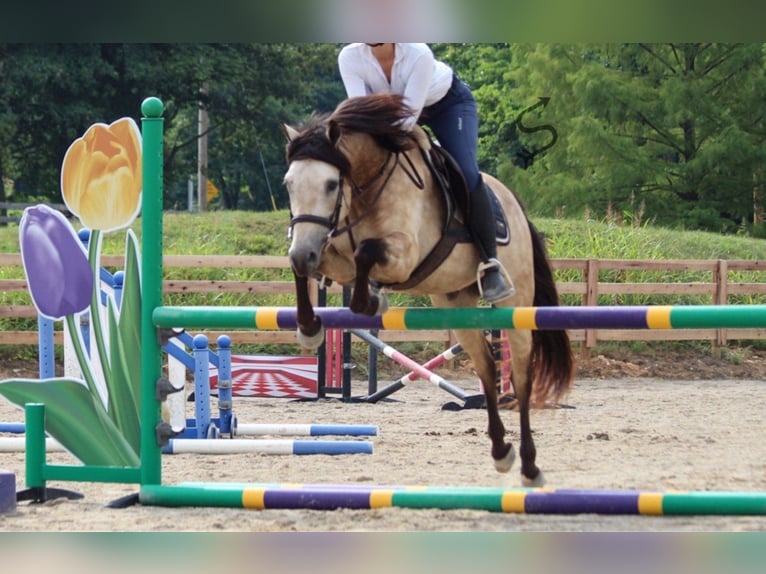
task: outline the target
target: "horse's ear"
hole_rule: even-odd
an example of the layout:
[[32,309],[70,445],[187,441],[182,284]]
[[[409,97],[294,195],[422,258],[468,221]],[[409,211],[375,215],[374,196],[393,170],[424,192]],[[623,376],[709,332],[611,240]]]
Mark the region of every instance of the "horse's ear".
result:
[[327,127],[327,137],[331,144],[335,146],[341,134],[341,130],[336,121],[330,120]]
[[294,128],[286,124],[282,124],[282,130],[288,142],[293,140],[298,136],[300,132]]

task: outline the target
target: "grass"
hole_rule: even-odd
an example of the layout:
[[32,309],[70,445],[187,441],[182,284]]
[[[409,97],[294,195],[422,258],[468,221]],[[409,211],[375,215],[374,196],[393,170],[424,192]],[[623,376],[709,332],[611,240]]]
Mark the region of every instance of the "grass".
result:
[[[536,226],[545,236],[551,258],[644,259],[727,259],[766,260],[766,240],[741,236],[724,236],[706,232],[672,230],[634,221],[626,223],[612,217],[602,220],[538,218],[531,217]],[[231,255],[285,255],[290,244],[287,237],[288,211],[275,212],[217,211],[202,214],[166,213],[163,224],[163,249],[166,254]],[[256,280],[291,280],[290,270],[192,268],[188,269],[166,269],[166,277],[180,279]],[[209,295],[194,294],[190,295],[168,295],[166,304],[267,305],[293,304],[291,296],[252,296],[237,294],[221,294]],[[602,281],[659,282],[669,279],[664,272],[623,271],[614,276],[604,275]],[[0,253],[15,253],[19,251],[17,224],[0,227]],[[123,231],[104,235],[102,250],[103,254],[124,254],[125,235]],[[399,306],[423,306],[429,304],[427,298],[392,293],[389,303]],[[29,299],[25,293],[0,293],[0,305],[29,305]],[[36,329],[36,321],[0,319],[0,327],[7,330]],[[434,355],[435,351],[423,343],[402,345],[401,350],[406,353]],[[0,279],[23,278],[23,271],[18,267],[0,267]],[[674,275],[673,281],[708,281],[709,277],[689,272],[684,276]],[[730,277],[734,281],[762,281],[755,272]],[[673,304],[692,304],[700,302],[691,298],[676,298]],[[644,304],[640,299],[618,301],[612,304]],[[141,231],[139,219],[133,226],[140,241]],[[557,277],[561,280],[574,279],[566,276],[567,271],[559,271]],[[339,305],[340,301],[330,299],[330,305]],[[356,364],[365,365],[367,360],[363,357]],[[742,302],[762,302],[751,299]]]

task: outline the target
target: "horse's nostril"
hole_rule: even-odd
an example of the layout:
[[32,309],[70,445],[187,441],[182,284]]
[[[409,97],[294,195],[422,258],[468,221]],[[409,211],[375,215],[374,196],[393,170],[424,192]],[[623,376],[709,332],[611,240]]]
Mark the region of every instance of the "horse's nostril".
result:
[[314,250],[290,250],[289,255],[290,262],[294,272],[300,276],[307,276],[313,273],[318,263],[318,253]]

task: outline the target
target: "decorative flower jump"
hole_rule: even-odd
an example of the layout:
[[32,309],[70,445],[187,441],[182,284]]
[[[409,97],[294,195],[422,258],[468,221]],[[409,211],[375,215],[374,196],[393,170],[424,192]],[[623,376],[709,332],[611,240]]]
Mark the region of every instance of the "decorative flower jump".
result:
[[[31,296],[40,314],[55,320],[63,319],[72,338],[83,380],[68,378],[54,378],[43,380],[21,379],[0,381],[0,394],[20,407],[33,401],[46,405],[46,431],[86,465],[137,466],[139,462],[140,438],[140,316],[141,302],[138,248],[136,237],[131,230],[127,231],[123,289],[120,305],[109,295],[105,308],[101,302],[100,275],[101,233],[129,227],[141,209],[142,158],[140,130],[131,118],[123,118],[109,125],[95,124],[70,146],[63,161],[61,180],[62,195],[67,206],[90,231],[87,253],[72,225],[61,213],[43,205],[26,208],[19,226],[22,260]],[[93,346],[87,353],[77,316],[89,312]]]

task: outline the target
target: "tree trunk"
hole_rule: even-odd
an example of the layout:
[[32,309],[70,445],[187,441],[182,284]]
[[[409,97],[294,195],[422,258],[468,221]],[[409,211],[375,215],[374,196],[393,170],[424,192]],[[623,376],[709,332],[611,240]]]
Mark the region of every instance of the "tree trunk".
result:
[[[2,160],[0,157],[0,203],[3,203],[7,201],[5,186],[4,172]],[[7,216],[7,209],[3,207],[4,208],[0,208],[0,217],[4,217]],[[7,226],[7,223],[0,221],[0,226]]]
[[763,186],[763,167],[758,167],[753,175],[753,224],[757,226],[764,224],[764,208],[762,196]]
[[[200,98],[198,116],[198,176],[197,181],[199,212],[207,212],[207,184],[208,162],[208,138],[207,133],[209,128],[208,115],[206,108],[205,98]],[[206,82],[200,90],[200,93],[204,96],[207,92],[207,84]]]

